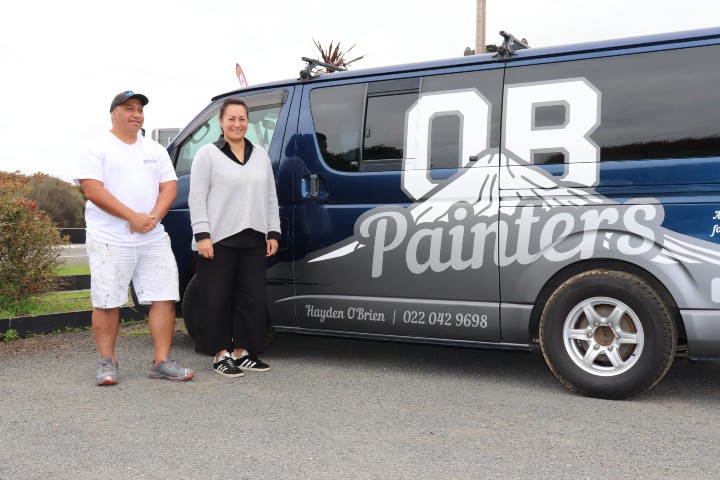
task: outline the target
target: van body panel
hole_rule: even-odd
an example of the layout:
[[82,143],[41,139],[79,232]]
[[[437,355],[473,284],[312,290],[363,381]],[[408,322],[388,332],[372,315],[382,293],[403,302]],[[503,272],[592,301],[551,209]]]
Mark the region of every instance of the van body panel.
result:
[[294,276],[294,251],[296,224],[292,205],[295,199],[295,192],[282,186],[294,183],[294,171],[293,164],[297,123],[297,113],[301,107],[300,87],[294,87],[278,116],[277,128],[273,137],[269,153],[275,175],[281,225],[281,238],[277,254],[268,259],[267,282],[267,305],[269,318],[273,318],[278,325],[297,327],[294,301],[286,301],[295,297]]
[[720,310],[690,310],[681,312],[684,320],[685,327],[688,337],[688,344],[693,346],[690,354],[692,359],[697,360],[720,360],[720,356],[717,349],[716,340],[720,334],[720,322],[717,320],[720,316]]

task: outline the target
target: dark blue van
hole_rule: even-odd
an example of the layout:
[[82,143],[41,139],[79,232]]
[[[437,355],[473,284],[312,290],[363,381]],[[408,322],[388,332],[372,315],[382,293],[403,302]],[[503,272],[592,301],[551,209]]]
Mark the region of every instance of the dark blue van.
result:
[[526,49],[509,35],[497,53],[381,68],[314,75],[312,62],[298,79],[248,87],[216,97],[168,146],[179,177],[178,197],[165,220],[180,271],[185,323],[192,336],[198,321],[187,197],[191,162],[199,147],[216,140],[220,133],[217,117],[220,104],[227,96],[242,97],[251,110],[247,138],[268,150],[276,176],[282,227],[281,251],[269,261],[267,279],[269,317],[274,331],[511,349],[540,349],[554,375],[569,388],[586,396],[620,399],[642,394],[661,380],[679,352],[697,361],[720,358],[720,28],[559,47]]

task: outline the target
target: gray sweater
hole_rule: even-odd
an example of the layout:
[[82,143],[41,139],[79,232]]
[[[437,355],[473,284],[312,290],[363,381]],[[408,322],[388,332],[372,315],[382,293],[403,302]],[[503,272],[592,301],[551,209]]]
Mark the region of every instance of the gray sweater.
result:
[[[229,158],[214,144],[207,144],[200,148],[195,156],[192,164],[189,196],[188,200],[193,234],[209,231],[211,240],[214,243],[249,228],[266,234],[270,232],[280,232],[280,224],[275,181],[270,160],[265,149],[255,145],[249,158],[244,165],[240,165]],[[197,251],[197,244],[193,238],[192,249]]]

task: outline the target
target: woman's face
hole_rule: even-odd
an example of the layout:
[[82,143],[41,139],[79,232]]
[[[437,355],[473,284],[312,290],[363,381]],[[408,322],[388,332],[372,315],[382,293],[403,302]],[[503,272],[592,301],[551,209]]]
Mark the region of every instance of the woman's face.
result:
[[246,109],[241,105],[227,105],[222,116],[219,120],[223,132],[224,138],[228,141],[239,141],[243,139],[248,127],[248,117]]

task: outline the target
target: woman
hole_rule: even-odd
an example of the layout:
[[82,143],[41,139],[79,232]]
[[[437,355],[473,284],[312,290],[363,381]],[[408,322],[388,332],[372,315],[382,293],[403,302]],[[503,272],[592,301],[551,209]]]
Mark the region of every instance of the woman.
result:
[[249,111],[246,104],[238,98],[228,98],[222,103],[219,118],[222,135],[215,143],[206,145],[199,149],[192,163],[189,199],[189,206],[194,239],[192,248],[196,251],[196,269],[199,304],[199,322],[196,343],[196,352],[215,355],[213,365],[215,372],[228,377],[241,377],[244,371],[267,371],[271,368],[257,357],[264,349],[266,318],[266,258],[277,253],[280,228],[275,182],[270,160],[265,150],[250,143],[245,137],[248,126]]

